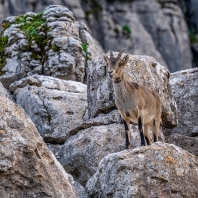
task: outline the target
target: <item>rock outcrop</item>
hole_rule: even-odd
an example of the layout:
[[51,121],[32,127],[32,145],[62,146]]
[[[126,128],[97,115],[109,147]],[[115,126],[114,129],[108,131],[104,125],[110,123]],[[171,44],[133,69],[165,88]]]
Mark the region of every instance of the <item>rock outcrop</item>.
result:
[[0,175],[0,197],[4,198],[11,197],[34,197],[41,198],[45,197],[64,198],[66,197],[71,198],[75,198],[79,197],[69,178],[68,174],[64,170],[54,156],[48,149],[46,145],[36,129],[35,126],[22,108],[15,104],[5,96],[1,95],[0,100]]
[[97,46],[94,40],[87,31],[86,25],[75,21],[73,14],[68,8],[60,6],[49,6],[42,12],[38,13],[28,12],[24,16],[10,17],[3,20],[2,24],[3,30],[1,38],[0,59],[1,66],[0,69],[0,80],[7,89],[11,83],[22,78],[35,74],[39,74],[56,77],[61,79],[78,81],[83,82],[85,81],[85,67],[90,59],[102,53]]
[[[60,5],[68,7],[73,12],[74,16],[78,21],[87,22],[92,34],[102,46],[105,51],[112,49],[119,52],[121,48],[125,47],[127,51],[132,54],[153,56],[158,62],[165,66],[167,65],[171,72],[192,67],[192,55],[193,53],[193,66],[198,65],[197,28],[197,11],[198,5],[197,0],[190,0],[186,1],[182,0],[135,0],[131,1],[111,0],[88,0],[69,0],[65,1],[61,0],[47,0],[43,1],[31,0],[26,0],[25,4],[21,1],[17,0],[13,1],[8,1],[2,0],[0,3],[0,21],[9,16],[24,14],[29,11],[34,12],[39,12],[44,10],[46,6],[53,5]],[[192,53],[190,48],[190,42],[192,47]],[[186,21],[189,24],[187,29]],[[181,5],[183,12],[183,14],[180,8]]]
[[70,135],[70,130],[74,128],[76,124],[83,120],[87,110],[87,86],[80,82],[71,81],[67,81],[47,76],[33,75],[11,84],[10,88],[14,95],[17,104],[24,108],[26,112],[30,117],[36,126],[40,134],[47,143],[63,144]]
[[[129,79],[148,87],[158,93],[161,99],[163,104],[162,109],[162,122],[164,127],[172,128],[177,125],[177,107],[170,88],[169,81],[169,76],[170,74],[167,69],[158,63],[156,61],[154,58],[146,56],[129,55],[129,62],[125,68],[125,71],[129,78]],[[114,101],[114,95],[113,91],[112,80],[108,76],[106,67],[102,57],[99,57],[92,60],[88,68],[87,77],[88,99],[88,103],[89,117],[94,117],[101,113],[106,113],[116,108]]]
[[162,197],[198,197],[197,185],[198,171],[198,158],[176,146],[168,144],[163,144],[158,142],[149,146],[141,147],[131,150],[126,150],[122,152],[110,154],[101,160],[97,172],[89,180],[86,185],[87,192],[90,197],[141,197],[151,197],[155,198]]
[[197,96],[198,90],[198,68],[193,69],[185,70],[178,72],[172,73],[170,79],[170,85],[173,92],[174,97],[178,107],[178,124],[175,128],[170,130],[169,129],[163,130],[168,134],[177,133],[182,135],[191,136],[198,136],[198,94]]

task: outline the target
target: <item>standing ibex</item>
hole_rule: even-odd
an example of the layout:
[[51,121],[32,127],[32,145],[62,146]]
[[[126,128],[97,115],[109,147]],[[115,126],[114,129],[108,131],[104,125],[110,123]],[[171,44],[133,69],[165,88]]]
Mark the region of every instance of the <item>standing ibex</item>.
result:
[[[123,71],[123,70],[129,59],[129,54],[127,54],[121,59],[122,52],[125,50],[123,49],[118,55],[117,57],[114,57],[112,51],[110,51],[110,59],[104,53],[103,56],[104,60],[108,68],[109,75],[113,80],[113,85],[115,97],[115,102],[118,109],[122,117],[124,123],[126,134],[126,149],[130,148],[130,121],[135,122],[133,123],[138,123],[138,127],[140,132],[141,140],[141,146],[145,146],[144,134],[148,145],[152,144],[149,136],[148,127],[151,126],[154,137],[154,142],[158,141],[158,135],[160,126],[161,114],[161,101],[158,95],[153,91],[144,86],[129,81]],[[143,133],[142,124],[144,127],[144,131]]]

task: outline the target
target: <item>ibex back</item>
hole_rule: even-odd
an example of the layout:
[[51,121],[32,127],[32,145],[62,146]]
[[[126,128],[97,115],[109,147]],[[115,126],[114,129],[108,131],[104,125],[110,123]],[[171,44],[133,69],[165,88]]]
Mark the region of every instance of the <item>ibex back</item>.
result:
[[129,59],[129,55],[127,54],[121,59],[122,52],[125,50],[123,49],[118,55],[117,57],[114,57],[112,51],[110,51],[110,59],[104,53],[103,56],[104,60],[108,68],[109,77],[111,77],[113,81],[113,85],[115,97],[115,102],[118,109],[122,117],[124,123],[126,135],[126,149],[130,148],[130,136],[131,138],[130,129],[130,121],[135,122],[133,123],[138,123],[138,127],[140,132],[141,140],[141,146],[145,146],[145,138],[149,146],[151,143],[151,139],[149,135],[148,127],[151,126],[152,131],[154,135],[154,142],[158,141],[158,137],[160,125],[161,115],[161,101],[158,95],[153,91],[144,86],[138,84],[134,82],[129,81],[123,71],[123,70]]

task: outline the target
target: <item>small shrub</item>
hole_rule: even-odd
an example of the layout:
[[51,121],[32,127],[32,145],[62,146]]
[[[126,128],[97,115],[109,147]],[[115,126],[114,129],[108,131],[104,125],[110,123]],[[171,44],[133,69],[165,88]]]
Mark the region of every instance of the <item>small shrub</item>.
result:
[[122,28],[122,34],[128,37],[132,36],[131,35],[131,30],[129,26],[127,25],[123,25]]

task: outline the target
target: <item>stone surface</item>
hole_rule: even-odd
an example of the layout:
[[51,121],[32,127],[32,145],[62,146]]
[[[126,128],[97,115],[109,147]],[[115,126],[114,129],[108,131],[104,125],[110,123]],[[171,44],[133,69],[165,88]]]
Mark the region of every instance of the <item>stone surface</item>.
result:
[[77,182],[73,179],[72,175],[68,174],[72,183],[72,184],[75,188],[80,198],[89,198],[85,190],[85,187],[81,185],[81,184]]
[[[2,34],[2,38],[8,38],[3,49],[3,55],[6,59],[6,63],[0,71],[5,72],[0,76],[0,80],[7,89],[11,83],[24,77],[36,74],[41,74],[67,80],[73,80],[83,82],[85,82],[85,68],[87,65],[89,60],[97,56],[102,53],[102,49],[97,47],[98,43],[91,37],[85,24],[75,21],[73,14],[68,8],[56,5],[45,8],[44,12],[38,14],[31,12],[26,13],[24,16],[16,17],[9,17],[3,20],[2,25],[3,29]],[[37,27],[34,21],[37,20],[41,25]],[[32,27],[27,27],[28,23],[33,24]],[[29,28],[26,33],[25,27]]]
[[[112,117],[115,117],[115,113],[105,117],[99,117],[94,119],[94,122],[89,121],[89,128],[80,130],[79,129],[78,133],[70,137],[65,143],[61,149],[60,154],[59,152],[60,157],[60,161],[63,166],[67,172],[71,174],[74,178],[77,181],[83,185],[85,185],[87,181],[96,171],[100,160],[108,154],[124,150],[125,148],[125,134],[124,125],[116,123],[112,124]],[[140,135],[137,126],[131,124],[131,148],[134,148],[140,146]],[[164,141],[163,133],[161,131],[160,136],[160,140]],[[109,119],[109,125],[102,125],[102,123],[107,124]],[[99,124],[99,126],[96,125]]]
[[[172,128],[177,125],[177,107],[170,88],[169,79],[170,74],[167,69],[158,63],[156,61],[154,58],[146,56],[129,55],[129,62],[125,68],[125,73],[128,75],[129,79],[148,87],[152,89],[158,93],[163,103],[162,108],[162,122],[164,127]],[[111,111],[117,107],[115,107],[112,80],[108,76],[106,69],[105,64],[101,56],[91,61],[88,68],[87,80],[88,96],[88,103],[89,117],[94,117],[101,113],[106,113]],[[113,54],[116,55],[116,53]]]
[[176,146],[169,144],[156,143],[151,146],[139,147],[132,150],[126,150],[121,152],[110,154],[101,160],[97,172],[89,180],[86,185],[87,192],[90,197],[112,197],[116,198],[123,197],[132,197],[136,198],[141,197],[151,197],[155,198],[162,197],[189,197],[189,198],[198,196],[197,185],[198,171],[198,158],[182,149]]
[[193,69],[185,70],[178,72],[172,73],[170,79],[170,83],[173,94],[178,107],[178,126],[173,129],[169,130],[170,129],[163,130],[168,134],[177,133],[182,135],[193,136],[198,136],[198,83],[198,68]]
[[13,93],[16,100],[16,103],[23,107],[26,112],[30,117],[35,124],[39,132],[44,139],[45,142],[50,143],[62,144],[69,136],[70,129],[74,128],[74,127],[78,122],[82,121],[84,116],[87,109],[87,94],[86,85],[79,82],[61,80],[53,77],[45,76],[34,75],[23,79],[12,84],[10,88]]
[[182,135],[176,134],[172,134],[170,135],[165,137],[165,141],[168,143],[173,144],[189,152],[198,157],[198,146],[197,148],[198,142],[198,138],[189,137]]
[[11,100],[13,100],[13,98],[11,94],[5,89],[1,82],[0,83],[0,96],[4,96],[10,99]]
[[31,120],[24,111],[23,109],[4,96],[0,96],[0,101],[0,184],[0,197],[3,198],[14,197],[19,198],[23,197],[52,198],[75,198],[79,197],[69,178],[68,174],[64,170],[63,168],[46,146]]

